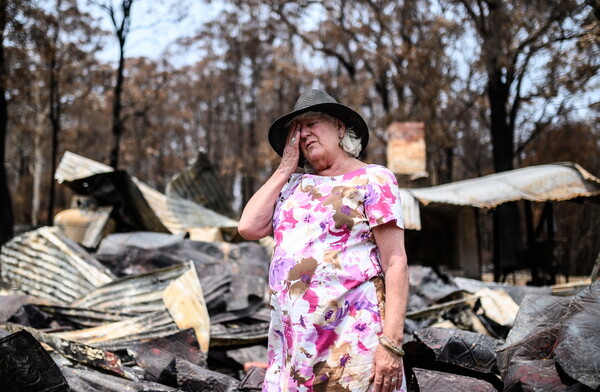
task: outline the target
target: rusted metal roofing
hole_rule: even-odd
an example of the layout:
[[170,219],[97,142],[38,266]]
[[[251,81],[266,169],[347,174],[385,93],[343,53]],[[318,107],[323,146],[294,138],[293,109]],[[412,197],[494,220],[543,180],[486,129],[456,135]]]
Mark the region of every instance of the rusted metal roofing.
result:
[[19,289],[21,292],[59,304],[69,304],[96,288],[114,280],[115,276],[77,244],[69,238],[56,227],[43,227],[34,231],[28,232],[14,238],[3,246],[0,255],[0,276],[2,280]]
[[59,183],[68,182],[87,177],[97,174],[111,172],[115,171],[112,167],[68,151],[64,153],[64,154],[55,173],[54,177]]
[[135,183],[154,212],[171,233],[177,234],[186,232],[188,228],[211,227],[232,228],[237,227],[237,221],[204,207],[192,201],[175,197],[169,197],[153,189],[135,178],[132,178]]
[[113,209],[112,205],[95,208],[72,208],[61,211],[54,217],[54,225],[58,227],[70,237],[82,245],[88,248],[94,248],[98,246]]
[[579,197],[588,197],[600,195],[600,180],[576,164],[569,162],[526,167],[514,170],[437,186],[406,190],[425,205],[432,203],[439,203],[482,208],[493,208],[503,203],[520,200],[528,200],[537,202],[570,200]]
[[69,341],[74,341],[95,347],[111,350],[124,348],[141,340],[153,339],[170,335],[177,333],[179,329],[167,311],[164,308],[162,311],[152,312],[139,316],[130,318],[126,318],[120,321],[104,324],[94,327],[66,332],[56,333],[52,335]]
[[[152,230],[163,232],[162,225],[172,233],[186,233],[187,229],[208,227],[231,228],[237,227],[237,221],[194,202],[177,196],[177,192],[173,192],[174,196],[167,196],[144,183],[132,176],[121,180],[120,190],[127,192],[128,205],[137,211],[133,213],[156,228]],[[67,151],[61,160],[54,177],[59,183],[66,182],[71,183],[87,179],[92,176],[110,173],[115,174],[113,168]],[[180,187],[176,188],[186,194]],[[161,222],[154,222],[157,218]],[[86,188],[87,183],[82,186]],[[217,189],[213,186],[211,190]],[[150,208],[146,207],[146,203]]]
[[94,258],[55,227],[44,227],[14,238],[3,246],[0,255],[0,274],[2,281],[9,283],[15,289],[59,306],[55,312],[91,325],[91,328],[70,332],[65,332],[63,338],[90,344],[113,345],[134,340],[165,336],[184,329],[192,328],[203,351],[208,351],[210,331],[210,320],[202,289],[193,263],[185,263],[139,275],[118,280]]
[[73,332],[63,333],[61,337],[90,344],[107,341],[113,344],[124,339],[128,341],[138,339],[140,334],[143,338],[154,338],[169,335],[181,329],[193,328],[199,343],[204,352],[208,350],[210,329],[210,320],[202,290],[193,264],[189,263],[154,271],[146,274],[126,278],[112,282],[89,293],[71,304],[73,307],[140,315],[136,318],[127,317],[122,321]]
[[117,280],[103,286],[90,291],[69,305],[80,308],[88,308],[105,311],[139,314],[162,310],[164,306],[162,299],[162,293],[170,283],[173,280],[178,278],[191,267],[185,264],[175,265],[175,266],[153,271],[142,275],[132,276]]
[[207,154],[201,151],[199,151],[196,161],[191,165],[172,178],[167,185],[165,192],[167,196],[190,200],[223,215],[230,217],[234,217],[234,212],[231,206],[231,195],[227,194],[221,184],[214,169],[211,164]]

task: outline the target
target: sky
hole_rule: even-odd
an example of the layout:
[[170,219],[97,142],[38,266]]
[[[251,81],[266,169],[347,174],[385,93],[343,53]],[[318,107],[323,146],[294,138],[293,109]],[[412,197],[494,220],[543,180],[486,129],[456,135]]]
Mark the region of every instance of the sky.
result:
[[[218,0],[206,1],[190,0],[183,3],[177,0],[137,0],[132,7],[132,22],[131,31],[127,39],[125,51],[126,57],[148,57],[154,59],[160,58],[164,52],[174,40],[180,37],[194,34],[202,24],[212,19],[226,6],[223,2]],[[471,39],[462,39],[457,48],[461,49],[451,53],[457,62],[459,73],[466,72],[468,60],[463,57],[466,53],[473,54],[477,43]],[[101,60],[114,63],[118,60],[118,44],[114,34],[106,37],[104,50],[98,55]],[[111,33],[114,29],[106,13],[97,6],[91,6],[87,0],[79,0],[82,8],[98,18],[103,28]],[[201,51],[190,51],[183,55],[172,54],[167,58],[175,67],[193,63],[200,60]],[[585,117],[588,113],[587,107],[593,102],[600,100],[600,91],[595,90],[587,92],[584,97],[580,97],[581,115]],[[171,7],[180,3],[181,19],[177,18]],[[115,4],[119,4],[121,0],[112,0]]]
[[[157,1],[139,0],[133,3],[131,15],[132,24],[130,33],[127,38],[125,49],[125,57],[148,57],[154,59],[160,58],[162,54],[174,40],[180,37],[193,34],[201,24],[214,18],[223,7],[222,2],[214,1],[209,4],[203,1],[194,0],[189,2],[185,8],[181,10],[182,16],[179,20],[173,12],[169,12],[170,4],[177,4],[177,1]],[[86,0],[80,0],[80,6],[98,19],[102,28],[110,32],[115,31],[107,14],[97,6],[90,5]],[[116,36],[113,34],[106,37],[104,49],[100,52],[99,57],[103,61],[116,63],[118,59],[118,44]],[[191,53],[187,58],[171,59],[180,62],[190,63],[197,60]],[[114,0],[114,4],[119,4],[119,0]]]

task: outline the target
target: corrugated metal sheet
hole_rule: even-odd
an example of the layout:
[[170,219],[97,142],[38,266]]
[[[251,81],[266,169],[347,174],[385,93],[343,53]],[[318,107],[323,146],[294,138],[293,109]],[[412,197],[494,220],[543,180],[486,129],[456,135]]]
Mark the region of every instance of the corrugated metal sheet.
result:
[[181,329],[193,328],[203,351],[208,351],[210,331],[210,320],[201,286],[192,263],[157,270],[146,274],[126,278],[112,282],[89,293],[71,304],[75,307],[87,308],[109,312],[115,312],[140,315],[139,317],[129,318],[117,322],[77,331],[60,334],[62,338],[92,345],[102,342],[103,346],[165,336],[176,332]]
[[68,306],[38,304],[35,306],[45,313],[51,315],[56,319],[67,320],[69,325],[74,325],[83,328],[95,327],[104,324],[121,321],[125,319],[137,317],[137,315],[121,312],[110,312],[84,308],[80,308]]
[[24,293],[59,304],[69,304],[96,288],[110,282],[115,278],[113,274],[56,227],[43,227],[34,231],[28,232],[14,238],[3,246],[0,255],[0,275],[3,280]]
[[102,173],[113,172],[114,170],[112,167],[79,155],[66,151],[62,158],[55,173],[54,177],[59,183],[68,182]]
[[165,306],[162,299],[162,293],[170,283],[171,281],[176,279],[189,270],[190,266],[185,264],[181,264],[140,275],[128,277],[115,281],[91,291],[72,303],[71,306],[82,308],[90,308],[98,310],[114,312],[123,312],[133,314],[140,314],[163,310]]
[[93,209],[89,208],[73,208],[64,210],[58,213],[54,219],[54,225],[58,227],[71,238],[75,240],[82,245],[88,248],[94,248],[98,246],[113,209],[112,205]]
[[[136,178],[128,176],[124,179],[115,178],[112,174],[108,176],[114,181],[119,180],[118,191],[126,193],[127,206],[135,209],[134,214],[144,221],[151,223],[153,227],[157,226],[153,231],[163,232],[162,225],[172,233],[185,233],[187,229],[208,227],[231,228],[237,227],[237,221],[216,212],[192,201],[177,197],[169,197],[145,184]],[[83,191],[88,187],[85,183],[88,177],[109,173],[118,174],[110,167],[67,151],[63,156],[54,177],[60,182],[74,183],[78,181],[85,182],[78,190]],[[152,222],[156,219],[160,220],[160,225]],[[146,203],[150,208],[151,212],[145,207]]]
[[206,154],[200,151],[195,162],[187,168],[172,178],[167,185],[165,193],[169,197],[174,197],[189,200],[228,217],[233,217],[234,213],[231,207],[231,201],[232,197],[226,193],[221,184]]
[[171,317],[174,321],[178,328],[182,330],[192,328],[195,332],[199,344],[202,351],[208,352],[210,337],[210,320],[202,288],[193,263],[190,263],[188,270],[177,279],[171,282],[162,293],[162,299]]
[[419,205],[419,201],[406,189],[400,189],[400,194],[404,224],[404,228],[410,230],[421,230],[420,210]]
[[572,163],[551,164],[527,167],[509,171],[432,187],[406,190],[423,204],[438,203],[485,208],[493,208],[508,201],[527,200],[538,202],[553,201],[562,201],[580,197],[588,197],[600,195],[600,180],[576,164]]
[[54,313],[79,320],[85,324],[96,325],[90,328],[58,335],[65,339],[95,345],[100,344],[113,346],[127,342],[170,335],[182,329],[193,328],[203,351],[208,351],[210,331],[210,320],[202,290],[193,263],[178,265],[118,280],[96,260],[70,239],[56,227],[45,227],[14,238],[3,246],[0,256],[1,278],[18,290],[61,306],[56,308]]
[[145,184],[135,178],[132,178],[135,183],[154,212],[165,226],[174,234],[181,233],[185,233],[188,228],[212,227],[229,228],[237,227],[237,221],[206,208],[189,200],[172,197],[168,197]]
[[147,340],[171,335],[178,332],[179,329],[166,309],[135,317],[90,328],[66,332],[51,334],[65,340],[73,341],[95,347],[113,350],[125,348],[133,343],[137,343],[142,340]]

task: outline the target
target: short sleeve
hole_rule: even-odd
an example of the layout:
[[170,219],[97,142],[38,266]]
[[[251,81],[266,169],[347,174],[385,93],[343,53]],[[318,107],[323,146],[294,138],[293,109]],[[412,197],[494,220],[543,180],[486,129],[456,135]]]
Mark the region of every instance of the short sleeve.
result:
[[296,189],[302,179],[302,175],[298,173],[293,173],[288,180],[284,185],[281,190],[276,201],[276,205],[275,206],[273,222],[275,227],[277,227],[278,223],[279,210],[282,204]]
[[366,187],[365,204],[365,212],[370,226],[373,227],[394,221],[398,227],[404,228],[402,214],[400,193],[395,176],[389,169],[382,167],[381,166],[369,173],[369,180]]

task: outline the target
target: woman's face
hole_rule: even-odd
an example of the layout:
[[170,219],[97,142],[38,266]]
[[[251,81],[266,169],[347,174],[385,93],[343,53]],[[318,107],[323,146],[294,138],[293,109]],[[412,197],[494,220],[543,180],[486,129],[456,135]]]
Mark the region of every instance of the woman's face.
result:
[[300,125],[300,148],[303,155],[309,162],[314,163],[316,160],[334,156],[342,151],[339,146],[339,132],[342,132],[341,127],[341,122],[321,116],[317,116],[295,121]]

